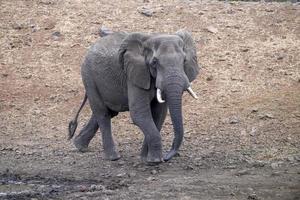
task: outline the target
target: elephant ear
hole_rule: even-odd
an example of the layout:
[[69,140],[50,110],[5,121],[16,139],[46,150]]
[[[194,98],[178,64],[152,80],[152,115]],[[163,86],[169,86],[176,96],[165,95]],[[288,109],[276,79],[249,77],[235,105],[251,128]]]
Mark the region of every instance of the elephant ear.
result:
[[182,39],[184,43],[184,48],[183,48],[186,55],[186,59],[184,65],[184,70],[190,82],[192,82],[196,77],[199,73],[199,66],[197,60],[197,56],[196,47],[194,42],[192,38],[190,33],[185,30],[180,30],[175,34],[177,35],[182,38]]
[[127,75],[127,79],[135,85],[141,88],[145,89],[149,89],[150,87],[150,72],[145,62],[145,59],[143,55],[143,44],[149,37],[149,35],[138,33],[132,33],[125,38],[122,43],[119,50],[119,61],[122,67],[126,73]]

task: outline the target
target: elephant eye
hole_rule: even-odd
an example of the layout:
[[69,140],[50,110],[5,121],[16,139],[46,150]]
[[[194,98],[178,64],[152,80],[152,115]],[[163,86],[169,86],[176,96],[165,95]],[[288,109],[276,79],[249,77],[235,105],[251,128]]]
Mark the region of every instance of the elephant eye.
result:
[[151,66],[156,67],[157,66],[159,62],[158,58],[154,57],[151,62]]

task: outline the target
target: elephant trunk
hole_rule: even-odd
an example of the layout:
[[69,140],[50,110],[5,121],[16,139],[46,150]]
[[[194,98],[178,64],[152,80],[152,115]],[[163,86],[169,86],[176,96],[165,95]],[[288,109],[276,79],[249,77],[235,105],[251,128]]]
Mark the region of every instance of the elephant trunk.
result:
[[171,150],[170,150],[164,158],[165,162],[171,159],[172,157],[176,155],[180,147],[183,140],[184,129],[183,127],[182,106],[182,97],[183,91],[187,88],[185,88],[186,83],[182,81],[182,84],[176,83],[172,82],[174,83],[169,84],[165,87],[165,91],[166,99],[169,109],[174,131],[174,137]]

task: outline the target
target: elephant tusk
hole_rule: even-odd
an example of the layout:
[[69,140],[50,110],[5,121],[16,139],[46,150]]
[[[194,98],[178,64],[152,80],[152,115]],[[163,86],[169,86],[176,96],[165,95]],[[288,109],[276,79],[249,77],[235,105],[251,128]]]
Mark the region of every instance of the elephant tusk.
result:
[[188,87],[187,90],[192,97],[196,99],[198,99],[198,97],[194,91],[193,91],[191,87]]
[[166,101],[164,100],[163,100],[161,95],[161,91],[158,87],[157,89],[157,99],[159,103],[163,103]]

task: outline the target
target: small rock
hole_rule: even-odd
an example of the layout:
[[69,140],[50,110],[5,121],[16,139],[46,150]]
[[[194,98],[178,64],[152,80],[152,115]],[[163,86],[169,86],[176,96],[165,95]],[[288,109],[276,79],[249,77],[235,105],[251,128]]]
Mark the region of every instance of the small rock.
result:
[[294,162],[295,160],[294,156],[288,156],[287,159],[289,162]]
[[88,191],[88,187],[87,187],[83,185],[82,185],[78,187],[79,191],[82,192],[87,192]]
[[4,77],[6,77],[10,74],[6,73],[2,73],[3,78]]
[[212,26],[208,26],[206,29],[208,32],[213,33],[214,33],[214,34],[218,32],[218,29]]
[[15,23],[13,25],[12,23],[12,28],[16,30],[20,30],[24,28],[24,25],[23,24]]
[[273,162],[275,163],[271,163],[271,168],[273,169],[277,169],[281,167],[282,163],[283,162]]
[[30,74],[26,75],[24,75],[23,78],[28,79],[29,79],[33,76]]
[[208,81],[212,81],[213,80],[213,76],[211,75],[210,75],[205,79]]
[[153,10],[150,9],[145,7],[142,7],[138,9],[138,11],[139,13],[144,15],[148,17],[150,17],[154,14]]
[[155,178],[151,176],[146,179],[148,181],[154,181],[155,179]]
[[37,109],[35,110],[34,110],[32,114],[35,115],[39,115],[41,112],[41,110]]
[[44,29],[46,30],[50,30],[54,28],[55,28],[56,23],[53,21],[48,20],[48,21],[45,22]]
[[99,190],[104,190],[105,189],[103,185],[99,185],[93,184],[90,186],[90,190],[92,191]]
[[151,169],[151,174],[154,175],[158,173],[158,171],[154,169],[152,171]]
[[129,177],[135,177],[136,176],[136,172],[131,172],[130,174],[129,172]]
[[253,127],[250,132],[250,134],[249,132],[250,136],[255,136],[256,130],[256,129],[257,128]]
[[265,163],[261,161],[254,161],[252,164],[252,166],[256,168],[260,167],[264,167],[265,165]]
[[266,8],[265,11],[268,12],[274,12],[274,9],[268,8]]
[[233,118],[229,119],[229,123],[231,124],[235,124],[239,123],[239,119],[236,117],[231,117]]
[[272,114],[266,113],[267,114],[263,114],[259,115],[259,118],[264,120],[269,119],[274,119],[274,116]]
[[255,107],[251,109],[251,113],[255,113],[258,112],[258,108],[255,108]]
[[244,169],[246,170],[241,170],[236,173],[235,175],[238,176],[249,175],[250,174],[250,170]]
[[59,31],[56,31],[52,33],[52,38],[55,40],[59,40],[62,35]]
[[125,163],[126,162],[122,160],[117,163],[120,165],[124,165]]
[[250,200],[258,200],[258,198],[256,194],[254,193],[252,194],[250,194],[247,199]]
[[124,173],[120,173],[115,176],[117,177],[123,177],[127,175],[126,172],[122,172]]
[[112,31],[106,27],[102,26],[99,30],[99,33],[100,37],[103,37],[113,33],[113,31]]

